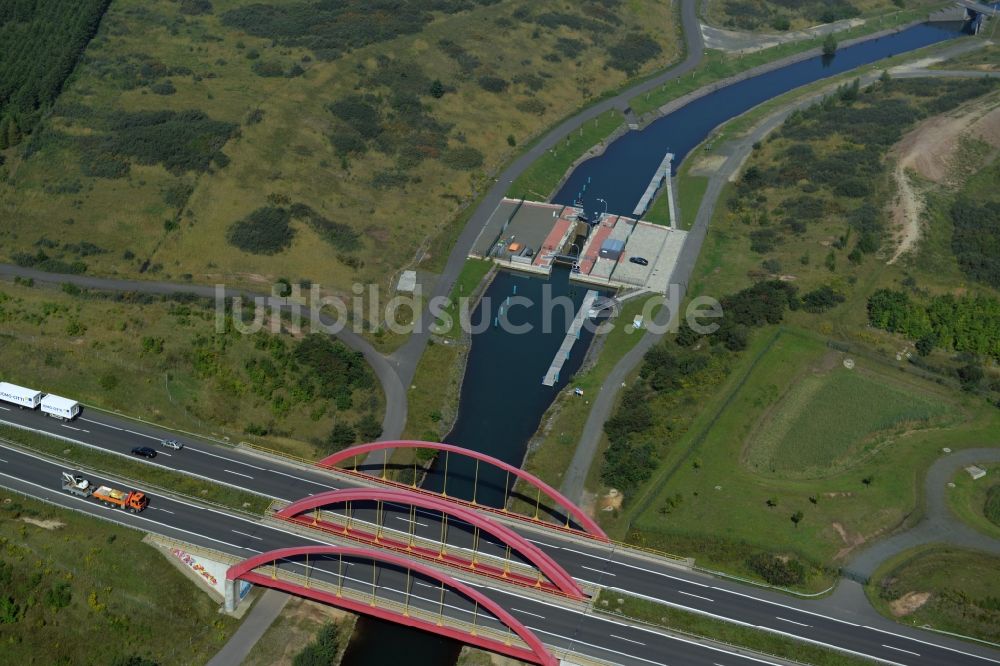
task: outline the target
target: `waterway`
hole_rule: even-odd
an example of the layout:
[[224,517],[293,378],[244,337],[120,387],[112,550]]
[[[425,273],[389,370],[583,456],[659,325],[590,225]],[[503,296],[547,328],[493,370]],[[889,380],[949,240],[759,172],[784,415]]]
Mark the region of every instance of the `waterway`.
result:
[[675,170],[687,154],[707,137],[714,128],[759,104],[803,85],[896,55],[956,37],[959,33],[955,23],[918,24],[902,31],[840,49],[831,57],[816,56],[733,84],[706,95],[654,121],[641,130],[629,132],[610,144],[604,153],[580,164],[552,200],[558,203],[569,205],[580,199],[586,211],[603,212],[605,206],[596,199],[606,200],[608,212],[630,216],[666,152],[675,153]]
[[[485,324],[474,334],[461,393],[458,420],[444,441],[489,454],[514,465],[521,465],[529,441],[546,409],[580,366],[593,335],[584,331],[554,388],[540,383],[587,288],[569,282],[569,272],[556,270],[548,281],[526,275],[500,272],[472,316],[473,323]],[[595,199],[606,199],[609,211],[630,215],[666,151],[675,153],[675,166],[718,125],[767,100],[805,84],[892,56],[957,36],[956,26],[922,25],[839,50],[832,58],[815,57],[735,84],[705,96],[657,120],[641,131],[629,132],[611,144],[603,154],[581,164],[554,198],[557,203],[572,204],[580,193],[586,210],[601,210]],[[404,663],[408,666],[441,666],[455,663],[462,645],[451,640],[362,616],[342,666],[380,666]],[[481,466],[477,473],[474,462],[458,457],[438,457],[423,486],[458,496],[499,507],[509,491],[507,474]],[[491,324],[501,305],[511,308],[505,312],[513,325],[530,324],[533,331],[515,336]],[[546,289],[551,297],[567,296],[575,308],[554,309],[549,325],[545,326],[543,302]],[[536,305],[510,307],[507,297],[527,297]]]

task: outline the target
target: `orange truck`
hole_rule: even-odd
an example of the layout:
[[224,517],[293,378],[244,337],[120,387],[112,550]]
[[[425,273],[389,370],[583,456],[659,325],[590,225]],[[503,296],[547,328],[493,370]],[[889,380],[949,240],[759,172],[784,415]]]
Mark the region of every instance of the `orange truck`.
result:
[[148,504],[148,497],[142,491],[125,491],[105,486],[95,487],[81,475],[70,472],[64,472],[62,482],[63,490],[82,497],[92,497],[107,506],[120,508],[134,513],[138,513],[145,509]]

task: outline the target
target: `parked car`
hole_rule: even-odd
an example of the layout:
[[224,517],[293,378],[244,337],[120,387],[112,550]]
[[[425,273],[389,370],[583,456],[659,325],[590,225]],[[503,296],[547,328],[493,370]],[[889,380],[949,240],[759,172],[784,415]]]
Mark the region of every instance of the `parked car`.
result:
[[183,448],[183,443],[177,441],[173,439],[166,439],[161,441],[161,447],[168,448],[174,450],[179,450]]
[[634,256],[629,258],[629,262],[643,266],[648,266],[648,260],[642,257]]
[[151,459],[156,457],[157,453],[154,449],[148,447],[142,446],[144,447],[135,447],[130,451],[134,455]]

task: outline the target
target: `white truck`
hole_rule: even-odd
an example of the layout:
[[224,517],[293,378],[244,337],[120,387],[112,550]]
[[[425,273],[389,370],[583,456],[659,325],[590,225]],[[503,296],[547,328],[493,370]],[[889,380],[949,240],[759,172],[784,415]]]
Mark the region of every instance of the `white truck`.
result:
[[42,400],[44,394],[39,391],[6,382],[0,382],[0,400],[12,403],[22,408],[34,409],[38,407]]
[[51,394],[47,394],[42,398],[40,403],[41,411],[55,418],[68,421],[74,419],[80,412],[80,405],[77,401]]

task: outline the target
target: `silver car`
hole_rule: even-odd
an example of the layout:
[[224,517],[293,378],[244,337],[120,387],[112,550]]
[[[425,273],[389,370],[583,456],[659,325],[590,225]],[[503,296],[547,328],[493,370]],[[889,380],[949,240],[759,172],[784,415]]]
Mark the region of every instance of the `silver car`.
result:
[[161,440],[161,446],[171,449],[175,450],[179,450],[183,448],[183,443],[177,441],[172,439]]

